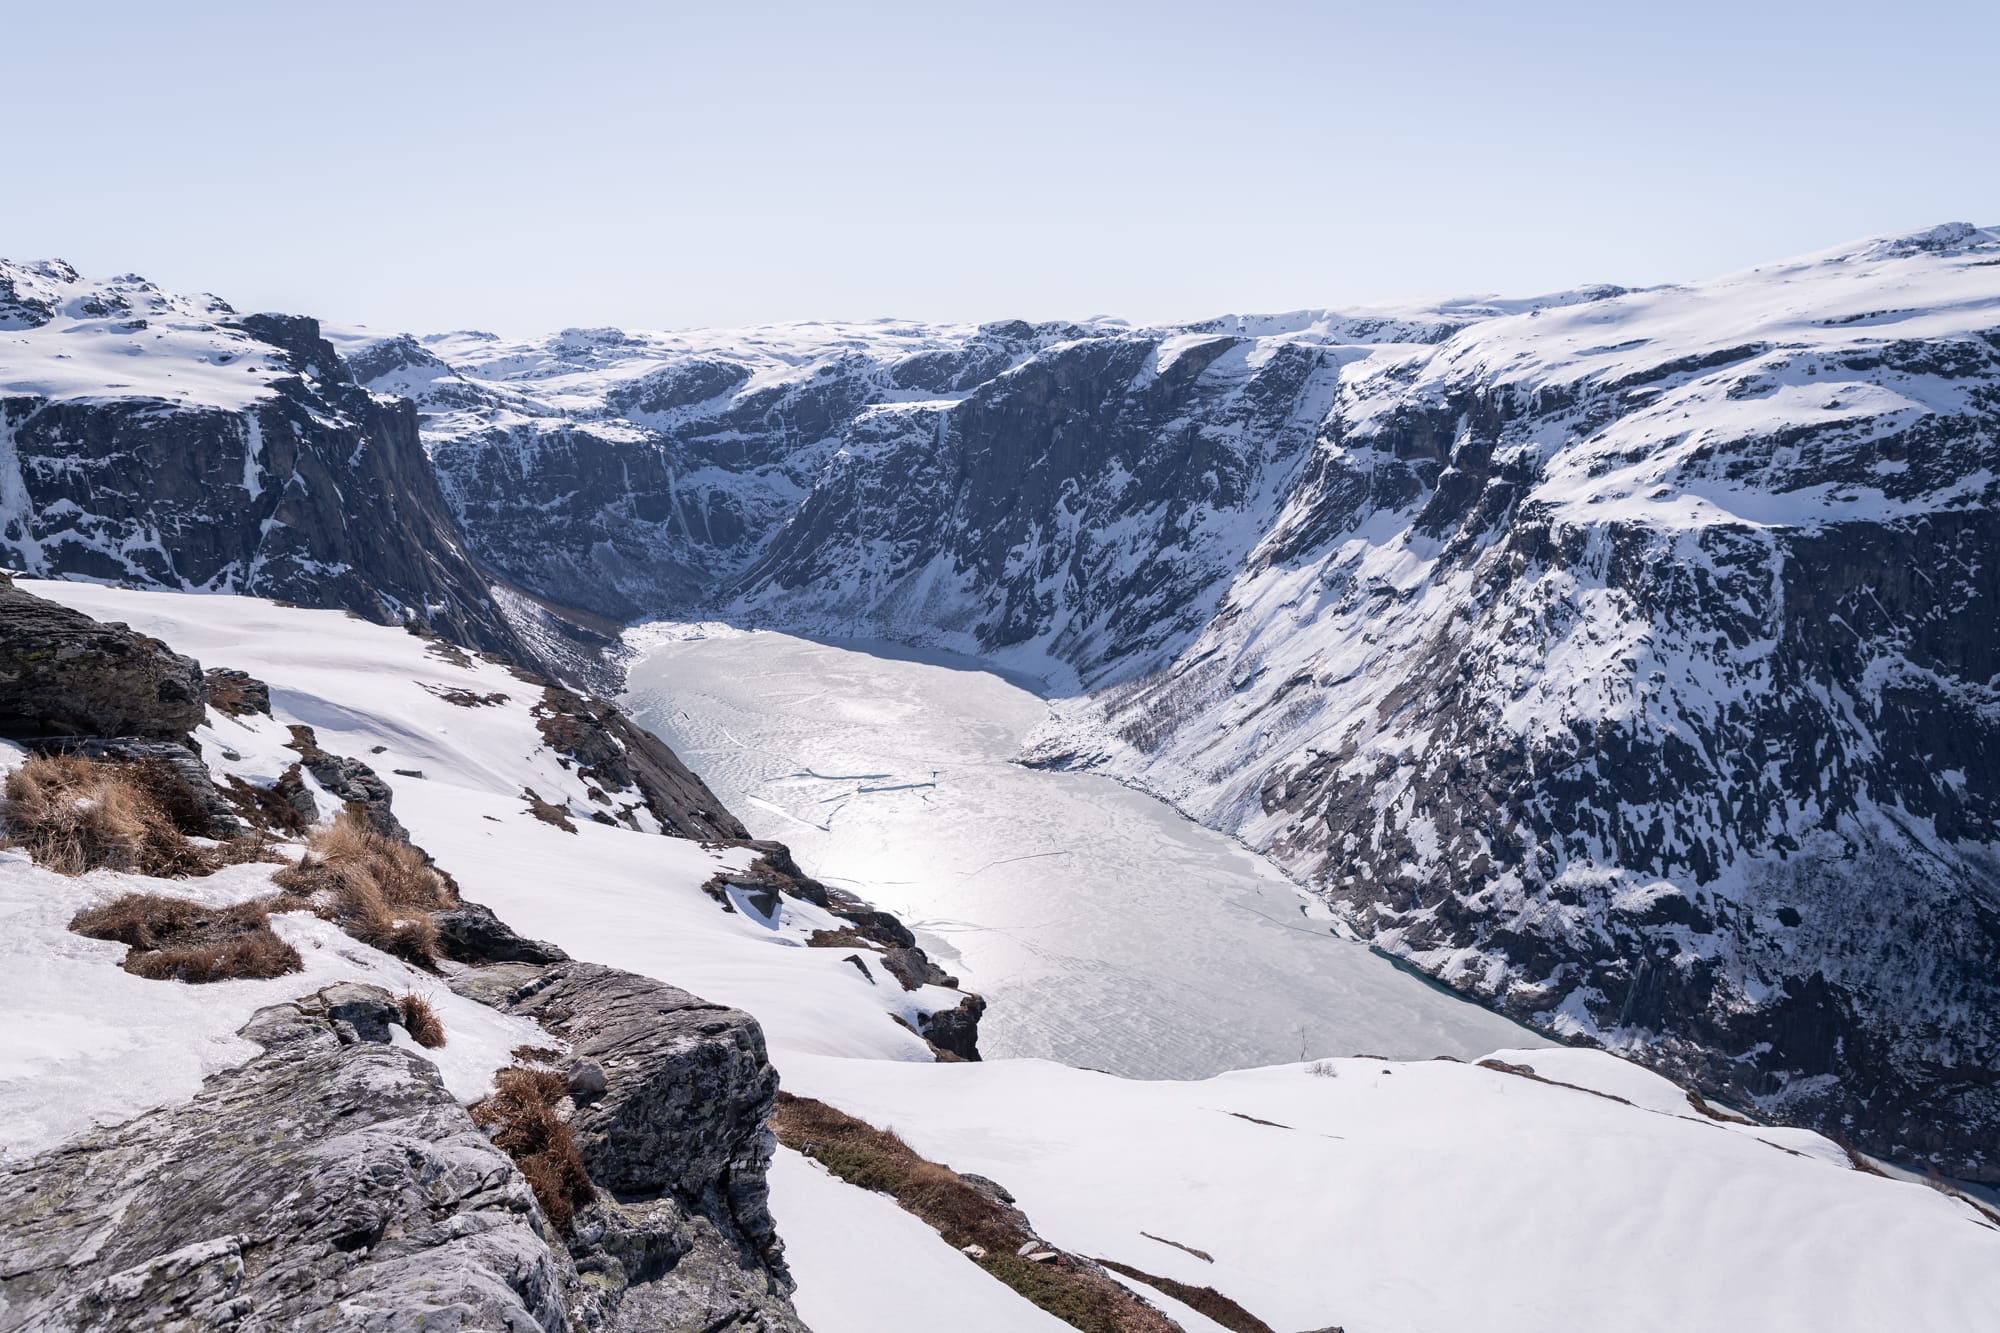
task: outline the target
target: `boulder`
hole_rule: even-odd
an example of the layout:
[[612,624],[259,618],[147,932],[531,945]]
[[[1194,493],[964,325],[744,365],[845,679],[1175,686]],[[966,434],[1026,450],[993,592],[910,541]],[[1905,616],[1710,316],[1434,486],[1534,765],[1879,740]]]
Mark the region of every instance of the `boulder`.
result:
[[167,645],[117,623],[105,623],[19,589],[9,580],[0,583],[0,735],[17,740],[67,736],[126,736],[165,740],[184,738],[204,721],[205,707],[201,667],[194,660],[173,652]]
[[234,716],[259,714],[269,716],[271,712],[270,692],[267,684],[240,670],[229,668],[211,668],[204,672],[204,686],[209,706],[221,712]]
[[568,961],[568,955],[554,944],[521,936],[497,917],[491,909],[476,903],[464,902],[452,908],[431,913],[431,918],[438,931],[439,944],[448,957],[456,961],[474,965],[499,962],[546,964]]
[[568,962],[550,968],[502,1008],[535,1018],[566,1043],[575,1056],[600,1066],[608,1086],[588,1107],[579,1108],[571,1123],[593,1182],[617,1195],[672,1194],[694,1202],[728,1199],[731,1215],[752,1240],[768,1241],[773,1234],[764,1202],[764,1169],[772,1150],[764,1124],[775,1102],[778,1078],[767,1057],[760,1026],[749,1015],[642,976],[592,964]]
[[955,1008],[922,1015],[919,1020],[919,1031],[932,1045],[968,1061],[977,1061],[981,1058],[977,1049],[978,1024],[986,1006],[983,997],[968,992]]
[[369,825],[392,841],[409,842],[408,832],[392,812],[393,790],[370,766],[357,759],[333,754],[320,747],[312,727],[294,723],[289,728],[292,738],[287,747],[299,752],[304,767],[325,790],[347,805],[359,805]]
[[788,1300],[791,1284],[768,1205],[766,1173],[776,1143],[766,1125],[778,1088],[757,1023],[747,1015],[640,976],[591,964],[567,962],[543,969],[508,963],[460,975],[452,986],[505,1010],[535,1017],[571,1051],[569,1123],[599,1197],[578,1210],[567,1247],[578,1278],[570,1308],[577,1327],[610,1330],[757,1328],[773,1333],[806,1333]]

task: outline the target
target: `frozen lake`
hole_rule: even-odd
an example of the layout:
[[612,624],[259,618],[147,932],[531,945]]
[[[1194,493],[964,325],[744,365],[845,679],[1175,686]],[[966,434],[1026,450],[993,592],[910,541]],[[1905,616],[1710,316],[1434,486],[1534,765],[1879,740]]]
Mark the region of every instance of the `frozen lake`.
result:
[[805,870],[898,914],[946,968],[989,999],[980,1045],[988,1057],[1037,1056],[1134,1077],[1202,1077],[1225,1070],[1336,1055],[1473,1058],[1498,1047],[1548,1044],[1514,1023],[1442,992],[1334,933],[1329,913],[1259,858],[1150,797],[1096,775],[1029,770],[1009,762],[1046,712],[1041,698],[963,659],[877,644],[832,645],[765,631],[650,627],[629,676],[628,707],[681,754],[757,835],[787,841]]

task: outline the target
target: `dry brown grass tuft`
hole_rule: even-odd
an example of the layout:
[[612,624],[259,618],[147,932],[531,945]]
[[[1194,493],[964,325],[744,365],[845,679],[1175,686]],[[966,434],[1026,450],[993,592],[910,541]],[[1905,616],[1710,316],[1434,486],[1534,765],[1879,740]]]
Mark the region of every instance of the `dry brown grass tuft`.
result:
[[308,839],[308,850],[298,863],[274,874],[275,883],[308,901],[360,941],[428,968],[437,957],[437,933],[428,912],[452,905],[454,898],[445,876],[427,864],[422,852],[409,844],[389,839],[370,826],[358,808],[350,806],[328,827],[317,831]]
[[1101,1258],[1096,1261],[1106,1268],[1146,1284],[1190,1307],[1233,1333],[1276,1333],[1269,1325],[1212,1287],[1191,1285],[1169,1278],[1156,1276],[1117,1261]]
[[37,755],[7,775],[0,812],[7,844],[27,850],[36,862],[62,874],[75,875],[102,868],[167,878],[206,875],[226,862],[224,857],[191,841],[148,788],[150,776],[141,772],[143,766],[98,762],[78,756]]
[[559,1064],[563,1059],[562,1053],[553,1048],[528,1044],[523,1044],[516,1047],[511,1054],[517,1064],[537,1064],[553,1066]]
[[286,799],[286,788],[301,785],[300,765],[294,763],[279,780],[278,785],[269,788],[256,786],[233,774],[226,776],[221,791],[243,821],[253,827],[295,838],[306,834],[312,822]]
[[446,1035],[441,1021],[434,1008],[426,998],[414,993],[402,995],[399,1002],[404,1027],[415,1042],[426,1048],[438,1048],[446,1045]]
[[780,1092],[771,1125],[782,1143],[813,1158],[842,1179],[861,1188],[889,1193],[904,1209],[929,1224],[954,1248],[978,1245],[985,1253],[972,1261],[1042,1309],[1086,1333],[1175,1333],[1176,1325],[1095,1267],[1063,1253],[1038,1264],[1017,1252],[1025,1243],[1036,1239],[1019,1213],[1006,1207],[949,1168],[921,1157],[892,1131],[880,1130],[821,1102]]
[[499,1071],[495,1078],[495,1093],[469,1108],[474,1122],[487,1130],[492,1141],[512,1158],[532,1188],[545,1216],[559,1232],[569,1232],[576,1207],[594,1198],[594,1191],[570,1128],[557,1109],[567,1097],[567,1080],[553,1070],[516,1067]]
[[78,913],[68,928],[89,937],[120,942],[129,946],[122,968],[145,978],[200,984],[224,980],[270,978],[302,969],[300,955],[270,929],[268,916],[274,901],[262,900],[215,908],[182,898],[151,894],[127,894],[105,905]]

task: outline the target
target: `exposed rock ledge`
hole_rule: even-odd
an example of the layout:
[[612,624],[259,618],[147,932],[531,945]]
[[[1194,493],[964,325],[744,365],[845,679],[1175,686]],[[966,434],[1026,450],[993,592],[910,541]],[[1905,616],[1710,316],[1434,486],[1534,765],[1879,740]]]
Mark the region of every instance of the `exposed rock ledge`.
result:
[[125,1330],[228,1326],[240,1330],[489,1329],[520,1333],[565,1329],[560,1282],[530,1190],[504,1153],[487,1141],[426,1061],[400,1048],[361,1038],[352,1022],[292,1003],[260,1011],[242,1031],[266,1052],[239,1068],[213,1076],[195,1100],[90,1134],[10,1168],[0,1185],[0,1329]]
[[775,1079],[754,1019],[644,978],[582,963],[543,969],[514,963],[466,973],[459,985],[541,1018],[604,1076],[580,1097],[572,1120],[601,1197],[580,1213],[566,1245],[547,1225],[516,1166],[478,1130],[426,1060],[387,1041],[400,1012],[386,990],[349,983],[260,1011],[241,1031],[265,1051],[245,1065],[212,1077],[195,1100],[82,1136],[0,1173],[0,1330],[61,1329],[84,1333],[192,1327],[248,1330],[504,1330],[508,1333],[645,1330],[801,1333],[765,1200]]

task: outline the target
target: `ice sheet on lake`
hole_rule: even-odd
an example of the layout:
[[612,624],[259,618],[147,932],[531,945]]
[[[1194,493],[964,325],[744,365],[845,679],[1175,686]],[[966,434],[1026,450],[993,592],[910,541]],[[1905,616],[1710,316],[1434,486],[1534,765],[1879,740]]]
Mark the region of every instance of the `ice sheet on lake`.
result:
[[757,834],[786,840],[809,872],[859,893],[904,918],[947,967],[990,1000],[981,1046],[988,1056],[1038,1056],[1136,1077],[1201,1077],[1230,1069],[1332,1055],[1475,1058],[1499,1046],[1540,1043],[1518,1025],[1445,994],[1336,934],[1329,914],[1262,860],[1150,797],[1098,776],[1026,769],[1009,762],[1047,711],[1036,695],[961,660],[879,645],[833,646],[766,631],[697,637],[644,634],[628,701],[641,721],[665,737]]

